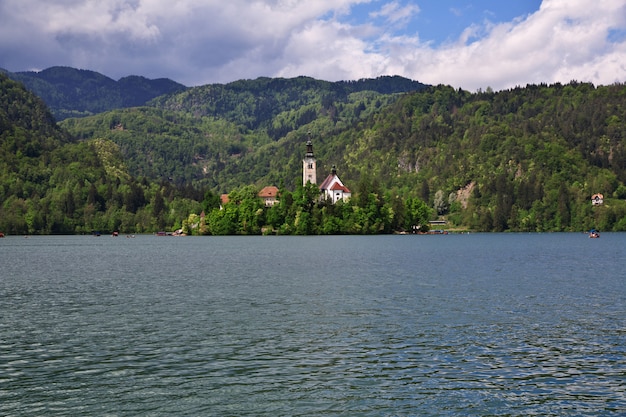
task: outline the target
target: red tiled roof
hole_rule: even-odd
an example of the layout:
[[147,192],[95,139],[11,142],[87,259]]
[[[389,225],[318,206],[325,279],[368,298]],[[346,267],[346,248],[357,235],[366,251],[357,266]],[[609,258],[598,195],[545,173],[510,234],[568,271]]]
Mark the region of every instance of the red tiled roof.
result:
[[345,193],[351,193],[349,189],[346,187],[338,183],[335,183],[331,188],[331,190],[335,191],[340,190],[344,192]]
[[270,198],[275,197],[277,196],[279,191],[277,187],[273,186],[265,186],[257,195],[261,198]]
[[343,185],[341,181],[336,174],[330,174],[322,183],[319,187],[320,190],[342,190],[343,192],[350,193],[349,189]]
[[333,180],[336,175],[332,174],[329,174],[324,181],[320,184],[319,189],[322,190],[328,189],[329,185],[331,184]]
[[319,187],[321,191],[322,190],[330,189],[330,187],[334,184],[332,183],[337,183],[342,184],[340,179],[339,178],[336,174],[330,174],[322,183]]

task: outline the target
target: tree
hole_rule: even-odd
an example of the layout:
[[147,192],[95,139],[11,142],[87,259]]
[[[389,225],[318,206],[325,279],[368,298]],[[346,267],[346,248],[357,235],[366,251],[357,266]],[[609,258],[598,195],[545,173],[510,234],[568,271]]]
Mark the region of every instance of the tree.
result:
[[152,205],[152,214],[153,216],[158,218],[162,213],[165,208],[165,203],[160,190],[157,190],[154,197]]
[[435,194],[433,205],[438,215],[442,215],[446,213],[447,212],[449,207],[448,202],[444,194],[443,190],[438,190]]
[[405,208],[405,215],[404,230],[413,230],[428,231],[428,224],[431,214],[431,210],[425,202],[418,198],[413,198],[406,199]]

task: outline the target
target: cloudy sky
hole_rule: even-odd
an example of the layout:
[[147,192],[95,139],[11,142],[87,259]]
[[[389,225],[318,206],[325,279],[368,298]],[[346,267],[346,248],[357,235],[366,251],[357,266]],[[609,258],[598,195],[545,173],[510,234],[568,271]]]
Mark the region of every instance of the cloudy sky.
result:
[[430,84],[446,84],[472,91],[489,87],[499,90],[529,83],[583,81],[604,84],[626,81],[626,0],[232,0],[0,0],[0,66],[10,71],[38,70],[58,65],[94,70],[116,79],[131,74],[153,78],[168,77],[189,86],[228,82],[243,78],[308,76],[331,81],[374,77],[382,75],[399,75]]

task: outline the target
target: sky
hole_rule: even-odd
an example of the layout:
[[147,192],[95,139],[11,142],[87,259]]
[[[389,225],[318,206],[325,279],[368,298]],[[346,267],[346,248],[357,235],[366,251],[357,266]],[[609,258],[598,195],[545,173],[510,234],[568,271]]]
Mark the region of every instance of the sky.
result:
[[140,75],[150,78],[169,78],[189,86],[195,86],[261,77],[294,77],[303,75],[330,81],[372,78],[384,75],[398,75],[429,84],[444,84],[470,91],[489,88],[500,90],[529,84],[582,81],[603,85],[626,81],[626,0],[206,0],[0,0],[0,67],[10,71],[36,71],[55,66],[65,66],[96,71],[115,79],[130,75]]

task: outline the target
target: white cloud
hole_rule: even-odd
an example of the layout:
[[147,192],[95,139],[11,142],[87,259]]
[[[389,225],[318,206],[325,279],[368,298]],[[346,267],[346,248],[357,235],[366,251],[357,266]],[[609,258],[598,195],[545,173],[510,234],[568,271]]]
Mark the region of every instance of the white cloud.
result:
[[420,9],[419,6],[413,4],[409,4],[405,6],[401,6],[397,1],[394,1],[386,4],[377,12],[371,12],[369,15],[374,18],[379,17],[385,18],[388,23],[397,24],[404,26],[415,14],[419,13]]
[[[367,0],[203,0],[3,0],[0,4],[0,66],[15,71],[61,65],[92,69],[115,78],[131,74],[171,78],[189,85],[196,85],[262,76],[290,76],[306,75],[328,80],[351,79],[398,74],[432,84],[442,83],[473,90],[489,86],[498,89],[533,83],[577,80],[605,84],[626,80],[626,40],[609,34],[626,29],[626,6],[622,0],[544,0],[538,11],[510,22],[494,23],[487,21],[467,28],[456,41],[436,46],[419,38],[419,31],[398,33],[421,11],[414,2]],[[364,7],[367,3],[378,10],[369,14],[370,21],[359,21],[351,13],[358,4]]]
[[[611,43],[607,38],[611,29],[626,27],[626,7],[622,0],[544,0],[540,10],[526,18],[511,22],[468,28],[457,43],[445,45],[437,49],[422,45],[417,47],[413,44],[399,45],[391,61],[401,65],[401,73],[428,83],[446,83],[472,90],[489,86],[498,89],[507,88],[528,83],[583,81],[591,81],[597,84],[608,84],[617,81],[625,82],[626,42]],[[481,38],[475,40],[475,33],[485,32]]]
[[449,9],[452,14],[458,17],[459,17],[463,15],[463,11],[462,10],[458,8],[453,7]]

